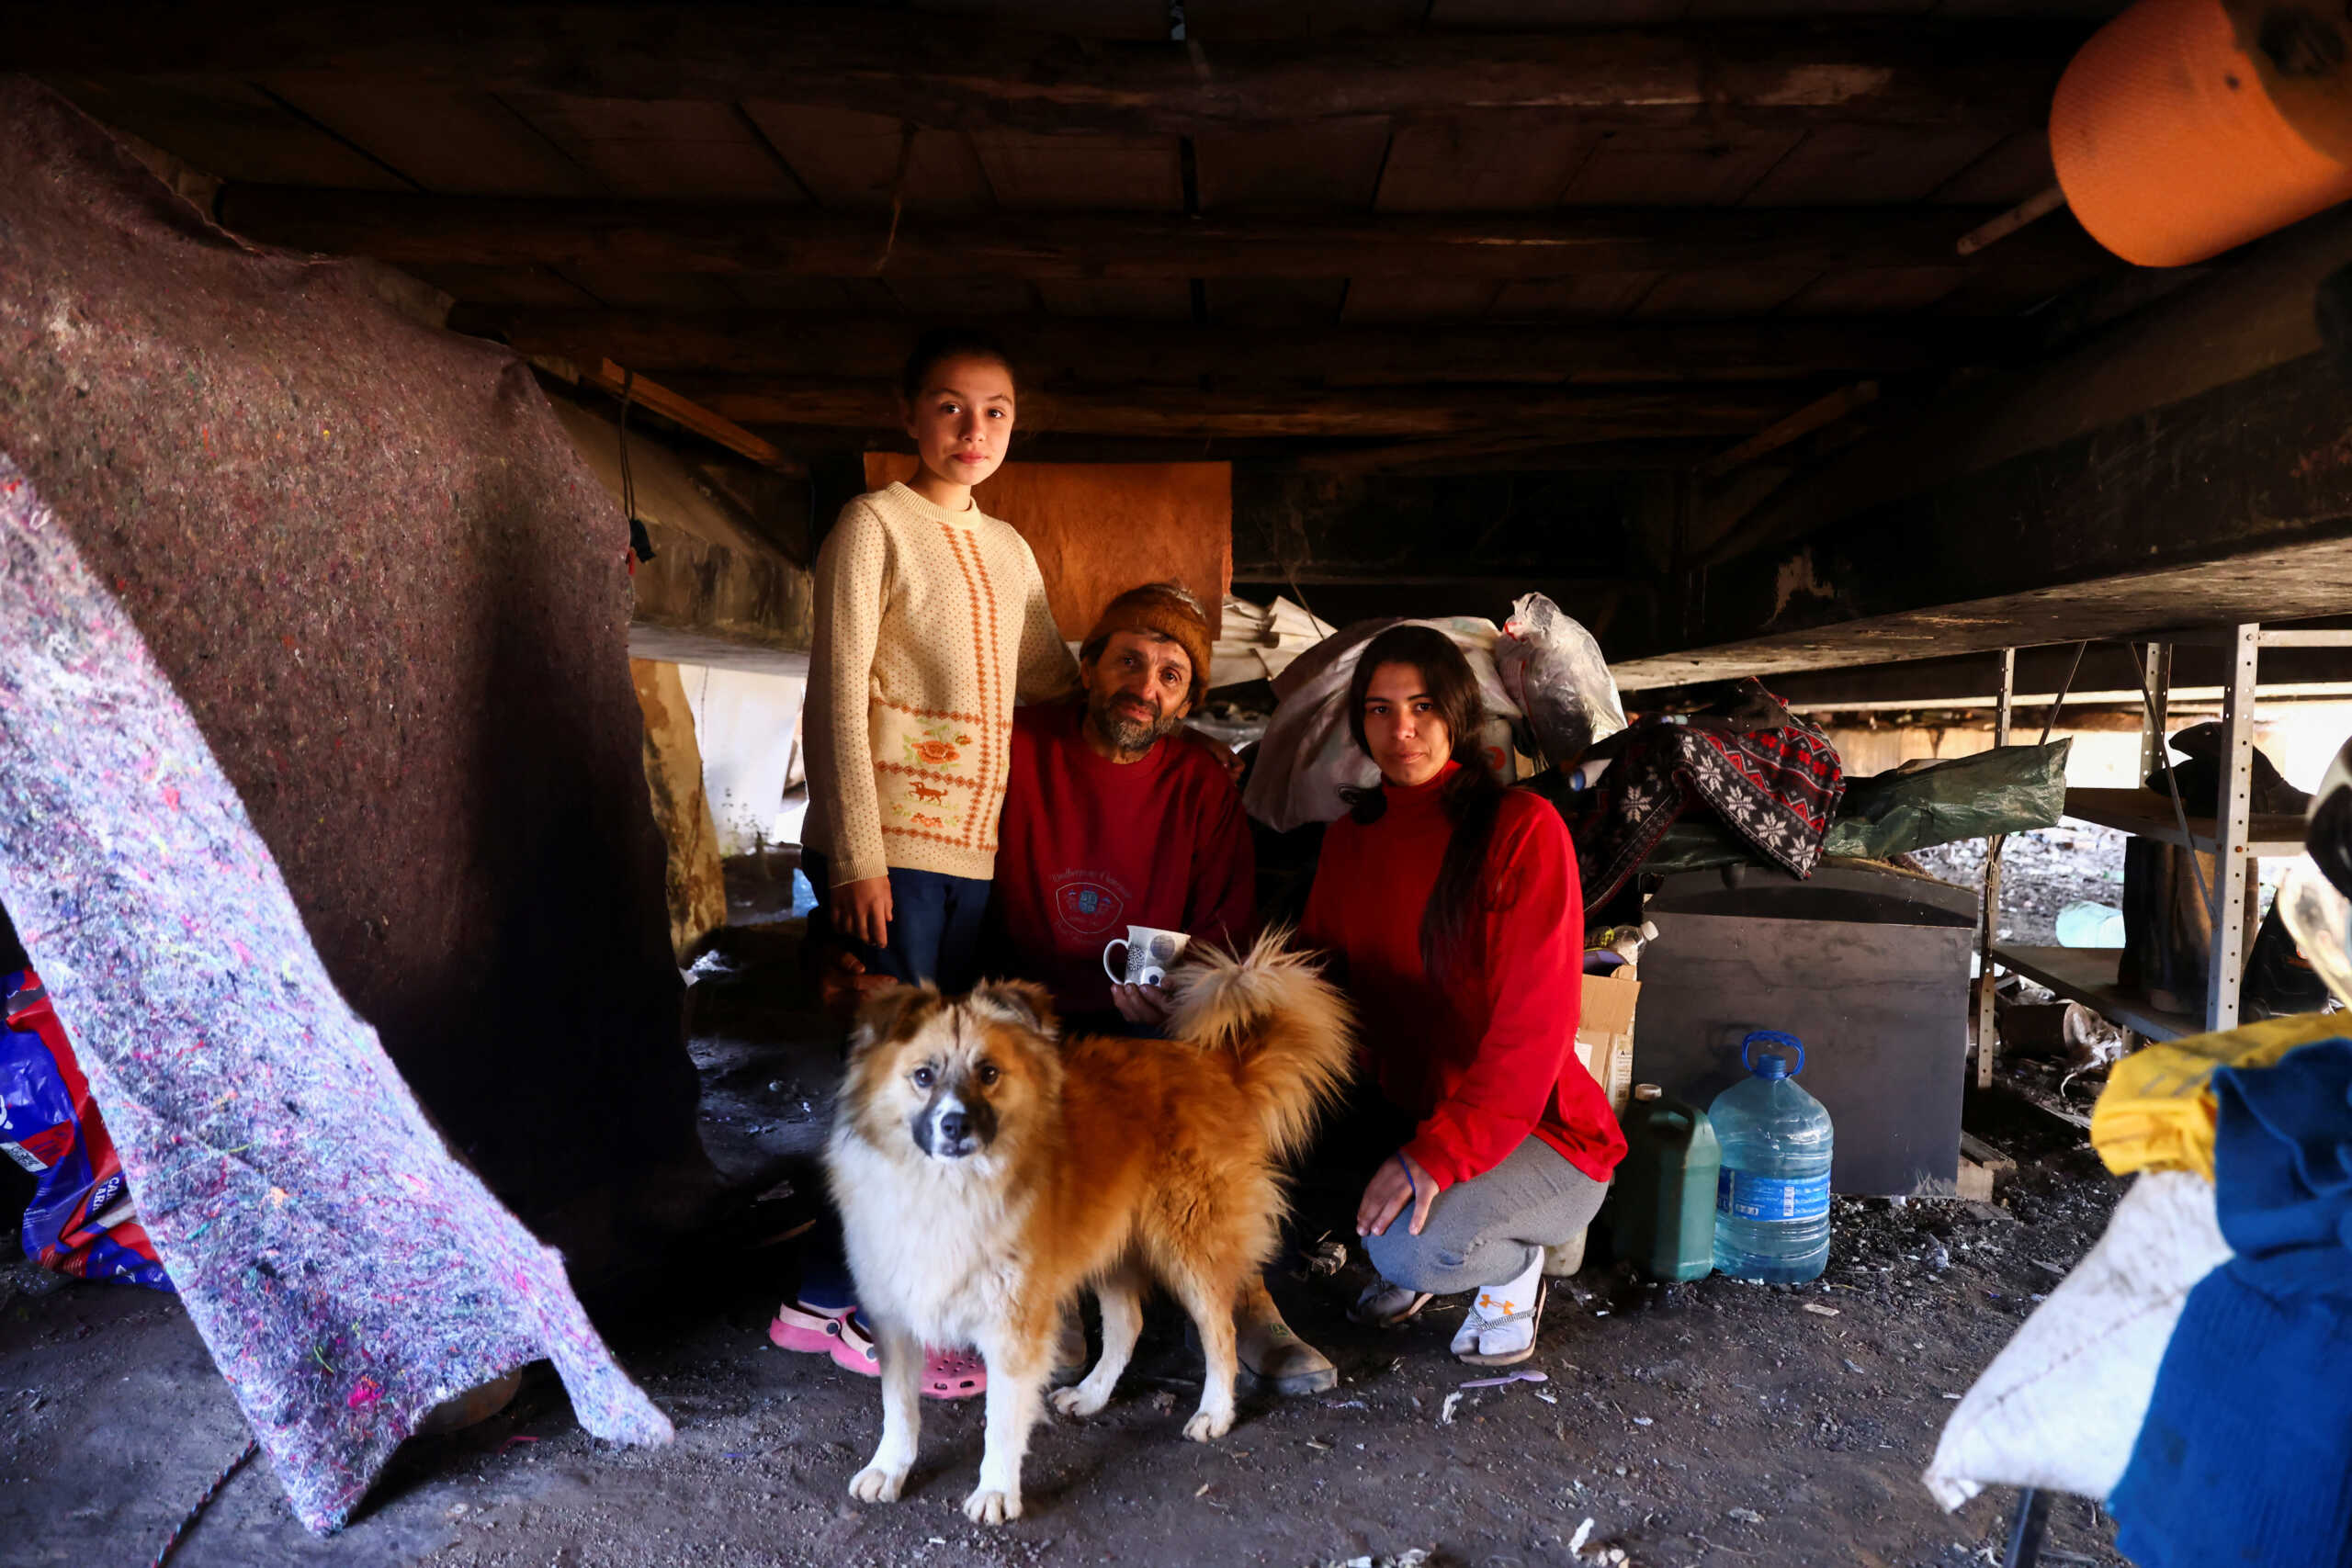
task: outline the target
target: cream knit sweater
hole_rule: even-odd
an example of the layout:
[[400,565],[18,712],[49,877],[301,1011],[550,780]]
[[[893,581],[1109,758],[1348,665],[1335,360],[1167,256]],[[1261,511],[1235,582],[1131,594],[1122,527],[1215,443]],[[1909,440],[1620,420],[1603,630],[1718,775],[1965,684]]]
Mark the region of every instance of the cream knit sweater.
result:
[[849,502],[819,553],[815,575],[815,632],[804,723],[810,798],[803,841],[828,857],[832,886],[879,876],[891,867],[991,879],[1014,704],[1060,696],[1073,682],[1076,668],[1050,613],[1044,583],[1028,544],[1011,525],[978,512],[948,513],[900,482]]

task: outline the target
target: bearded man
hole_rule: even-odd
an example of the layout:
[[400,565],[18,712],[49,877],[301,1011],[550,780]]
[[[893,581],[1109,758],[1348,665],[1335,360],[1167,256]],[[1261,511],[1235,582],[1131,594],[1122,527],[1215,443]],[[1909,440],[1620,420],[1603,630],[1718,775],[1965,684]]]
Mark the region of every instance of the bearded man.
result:
[[1168,1010],[1158,987],[1113,985],[1103,966],[1104,947],[1135,925],[1178,931],[1232,951],[1254,938],[1254,852],[1240,798],[1214,743],[1177,732],[1208,689],[1210,633],[1198,601],[1174,583],[1153,583],[1124,592],[1107,606],[1080,649],[1080,700],[1017,708],[990,918],[1008,968],[1049,986],[1063,1016],[1079,1028],[1123,1031],[1125,1025],[1158,1026]]

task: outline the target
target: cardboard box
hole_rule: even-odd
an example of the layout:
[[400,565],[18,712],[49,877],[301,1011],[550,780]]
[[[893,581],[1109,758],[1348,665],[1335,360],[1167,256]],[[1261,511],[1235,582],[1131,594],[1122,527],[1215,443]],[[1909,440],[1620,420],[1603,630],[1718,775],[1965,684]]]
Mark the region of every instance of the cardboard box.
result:
[[1586,1067],[1604,1089],[1611,1108],[1622,1115],[1629,1100],[1633,1077],[1633,1037],[1636,1002],[1641,987],[1634,965],[1625,965],[1605,976],[1584,976],[1577,1043]]

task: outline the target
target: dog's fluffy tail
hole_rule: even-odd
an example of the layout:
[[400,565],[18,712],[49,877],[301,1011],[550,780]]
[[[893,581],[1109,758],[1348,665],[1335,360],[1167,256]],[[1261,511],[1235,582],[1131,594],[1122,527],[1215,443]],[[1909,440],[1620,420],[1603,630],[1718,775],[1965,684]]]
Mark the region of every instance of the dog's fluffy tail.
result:
[[1195,946],[1168,979],[1171,994],[1170,1034],[1207,1049],[1230,1050],[1237,1058],[1237,1079],[1253,1106],[1270,1147],[1279,1157],[1304,1148],[1322,1108],[1338,1095],[1351,1069],[1354,1050],[1352,1018],[1347,1001],[1319,975],[1315,959],[1287,948],[1287,931],[1270,931],[1248,953],[1238,957],[1212,946]]

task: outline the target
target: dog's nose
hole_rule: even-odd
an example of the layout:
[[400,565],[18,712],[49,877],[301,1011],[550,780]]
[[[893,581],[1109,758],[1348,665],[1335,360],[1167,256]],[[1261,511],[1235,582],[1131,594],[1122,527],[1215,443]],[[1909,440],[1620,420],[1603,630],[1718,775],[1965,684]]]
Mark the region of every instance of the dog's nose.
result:
[[969,1130],[970,1121],[967,1113],[959,1110],[941,1112],[936,1122],[936,1130],[939,1137],[951,1143],[962,1141]]

